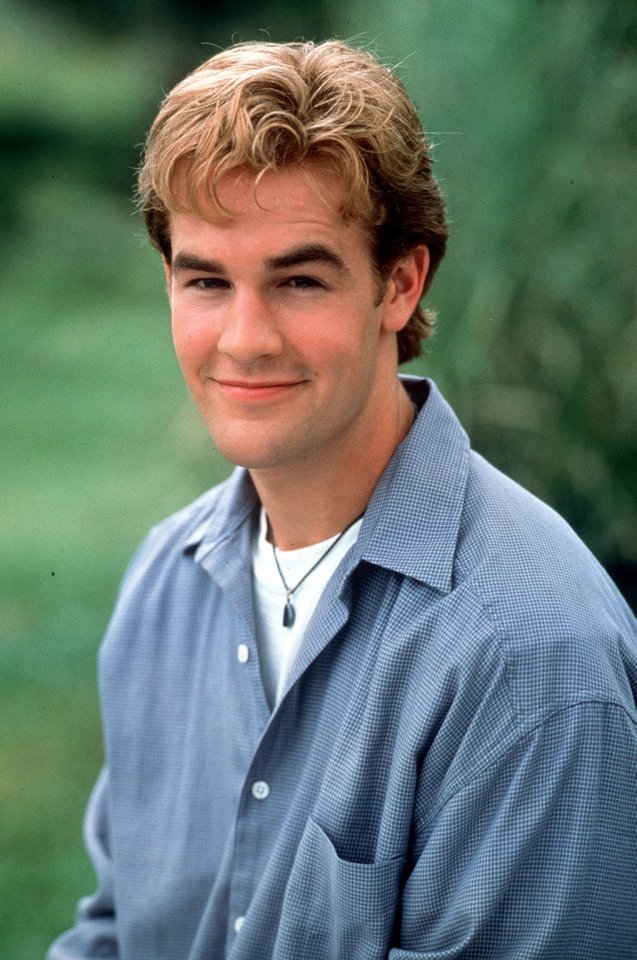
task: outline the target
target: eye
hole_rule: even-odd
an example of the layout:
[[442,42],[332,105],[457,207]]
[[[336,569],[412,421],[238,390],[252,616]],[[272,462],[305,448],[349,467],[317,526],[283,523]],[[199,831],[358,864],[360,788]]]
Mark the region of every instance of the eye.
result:
[[317,278],[304,275],[299,275],[288,278],[284,283],[284,286],[288,286],[294,289],[324,289],[324,283]]
[[187,285],[189,287],[201,290],[207,290],[226,289],[228,286],[228,282],[224,279],[213,277],[201,277],[190,280]]

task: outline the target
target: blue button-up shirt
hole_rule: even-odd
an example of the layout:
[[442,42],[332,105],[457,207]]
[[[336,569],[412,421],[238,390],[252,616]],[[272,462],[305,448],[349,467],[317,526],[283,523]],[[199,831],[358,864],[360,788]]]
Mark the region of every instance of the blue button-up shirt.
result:
[[98,892],[80,904],[77,925],[50,950],[51,959],[120,957],[124,960],[450,960],[454,958],[613,960],[637,957],[637,647],[634,617],[598,564],[561,518],[471,452],[466,435],[435,387],[413,379],[408,386],[424,407],[378,483],[356,543],[341,563],[317,606],[279,707],[271,714],[261,685],[253,615],[249,543],[259,506],[249,475],[243,470],[152,531],[132,562],[101,652],[101,685],[107,761],[87,815],[87,841],[99,878]]

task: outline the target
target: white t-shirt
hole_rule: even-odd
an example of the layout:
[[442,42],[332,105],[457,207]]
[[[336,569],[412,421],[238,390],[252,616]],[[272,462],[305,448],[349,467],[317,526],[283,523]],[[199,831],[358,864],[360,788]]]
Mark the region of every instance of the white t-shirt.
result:
[[[283,627],[283,615],[287,595],[275,562],[272,544],[267,541],[267,516],[262,508],[259,529],[253,540],[252,549],[253,596],[259,659],[262,680],[269,705],[273,710],[280,702],[288,674],[301,646],[303,636],[323,590],[342,559],[356,540],[362,523],[362,519],[353,524],[334,547],[291,596],[295,611],[295,621],[291,627]],[[277,548],[277,558],[288,587],[294,587],[305,575],[338,537],[336,535],[326,540],[297,550],[282,551]]]

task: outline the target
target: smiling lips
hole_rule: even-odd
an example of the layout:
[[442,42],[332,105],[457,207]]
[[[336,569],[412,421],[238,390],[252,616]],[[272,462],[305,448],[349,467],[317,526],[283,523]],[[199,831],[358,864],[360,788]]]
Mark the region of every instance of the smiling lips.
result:
[[293,388],[299,386],[304,380],[275,382],[224,380],[212,378],[222,394],[229,398],[246,402],[260,402],[280,397],[287,393]]

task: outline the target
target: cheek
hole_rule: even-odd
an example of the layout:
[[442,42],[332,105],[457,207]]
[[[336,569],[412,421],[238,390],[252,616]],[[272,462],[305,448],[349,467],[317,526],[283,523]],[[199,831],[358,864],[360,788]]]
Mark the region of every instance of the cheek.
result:
[[190,366],[199,362],[214,348],[215,336],[210,323],[199,322],[190,315],[186,318],[177,310],[173,310],[171,322],[172,337],[175,351],[180,362],[183,367]]
[[180,364],[185,369],[188,364],[191,353],[191,348],[192,344],[191,339],[181,325],[175,322],[173,317],[172,326],[172,337],[174,349]]
[[289,342],[295,341],[302,347],[308,356],[313,355],[317,360],[340,365],[355,366],[368,354],[373,354],[378,336],[373,316],[365,314],[361,316],[348,303],[345,309],[336,308],[326,313],[313,317],[300,334],[291,333],[288,338]]

